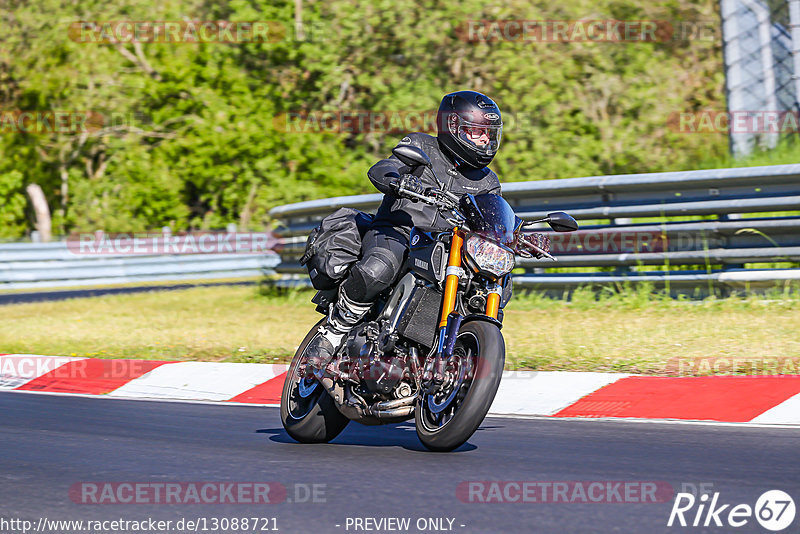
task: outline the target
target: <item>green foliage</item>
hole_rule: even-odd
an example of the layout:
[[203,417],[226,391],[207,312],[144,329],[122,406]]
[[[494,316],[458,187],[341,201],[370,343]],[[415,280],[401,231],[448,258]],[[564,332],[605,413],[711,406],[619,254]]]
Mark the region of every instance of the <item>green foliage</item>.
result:
[[12,170],[7,172],[0,174],[0,198],[4,199],[4,203],[3,207],[0,211],[0,238],[4,238],[15,237],[21,234],[24,228],[23,224],[25,211],[26,201],[24,194],[24,182],[22,173],[16,170]]
[[721,156],[711,156],[700,159],[697,164],[697,169],[711,169],[716,168],[739,167],[766,166],[771,165],[794,164],[800,162],[800,144],[796,136],[784,138],[775,149],[757,149],[750,155],[739,159],[735,159],[728,154]]
[[[333,111],[433,111],[444,93],[466,87],[489,93],[507,116],[503,145],[493,167],[504,182],[617,173],[690,169],[702,158],[723,158],[727,151],[726,137],[678,133],[667,127],[671,113],[724,108],[722,62],[719,38],[669,40],[657,43],[543,43],[512,41],[467,42],[462,31],[469,20],[544,20],[597,19],[660,20],[718,25],[715,0],[660,0],[644,3],[615,0],[570,0],[560,3],[515,0],[462,2],[366,0],[303,1],[301,14],[289,0],[173,1],[36,0],[14,3],[0,15],[5,32],[0,45],[0,104],[4,110],[85,111],[105,116],[105,123],[84,133],[0,133],[0,217],[2,237],[21,236],[32,224],[23,204],[25,184],[41,184],[53,212],[55,233],[97,229],[135,231],[170,226],[175,230],[220,227],[231,221],[253,229],[269,224],[268,210],[278,204],[328,196],[374,192],[364,173],[375,160],[386,156],[401,132],[287,133],[282,113]],[[185,44],[164,43],[120,44],[81,43],[70,39],[70,22],[79,21],[158,20],[278,21],[286,36],[269,42]],[[302,32],[296,31],[296,15],[302,20]]]

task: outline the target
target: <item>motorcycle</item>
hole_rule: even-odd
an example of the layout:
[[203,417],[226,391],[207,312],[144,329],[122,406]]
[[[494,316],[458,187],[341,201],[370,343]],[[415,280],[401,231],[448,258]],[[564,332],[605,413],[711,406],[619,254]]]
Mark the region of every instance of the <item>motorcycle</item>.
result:
[[[399,187],[398,194],[435,206],[453,228],[444,232],[427,232],[415,227],[411,230],[408,259],[404,273],[377,301],[362,322],[349,333],[326,369],[307,374],[305,350],[325,320],[318,322],[305,337],[292,360],[282,392],[280,411],[283,425],[290,437],[302,443],[322,443],[334,439],[350,421],[373,425],[401,422],[414,417],[417,435],[424,446],[431,451],[452,451],[466,442],[482,423],[497,393],[505,361],[501,303],[505,291],[510,295],[511,272],[515,265],[515,256],[552,258],[541,234],[523,232],[538,223],[548,223],[555,232],[572,232],[579,227],[572,217],[560,211],[527,223],[516,216],[507,201],[497,194],[465,195],[461,198],[443,189],[430,189],[422,195]],[[433,171],[429,157],[421,150],[408,145],[396,147],[392,152],[408,167],[426,166]],[[338,287],[317,292],[312,301],[325,316],[337,298]]]

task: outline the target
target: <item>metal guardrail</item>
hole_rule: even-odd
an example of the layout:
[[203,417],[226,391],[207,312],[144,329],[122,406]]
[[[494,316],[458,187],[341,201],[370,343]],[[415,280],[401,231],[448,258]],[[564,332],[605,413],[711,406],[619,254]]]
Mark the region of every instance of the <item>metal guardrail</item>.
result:
[[[800,164],[792,165],[592,177],[503,184],[503,194],[521,218],[530,220],[556,210],[567,211],[583,223],[581,231],[573,235],[550,233],[559,262],[517,259],[525,274],[515,275],[515,285],[552,291],[564,291],[583,285],[647,282],[681,292],[726,292],[736,289],[763,287],[800,279],[800,269],[744,269],[748,263],[800,262]],[[376,209],[383,195],[373,194],[317,200],[276,207],[269,213],[281,223],[275,232],[281,239],[281,262],[275,269],[287,284],[302,284],[308,278],[299,262],[308,233],[322,218],[340,207],[353,207],[367,211]],[[612,273],[558,273],[560,268],[614,268]],[[779,217],[764,215],[782,211],[797,211],[799,215]],[[668,267],[697,267],[696,271],[672,271]],[[692,217],[691,221],[667,221],[669,217]],[[633,218],[654,219],[658,222],[632,223]],[[664,266],[658,271],[645,270],[646,266]]]
[[166,281],[207,280],[242,278],[257,278],[270,273],[280,261],[278,254],[229,253],[207,254],[118,254],[96,255],[78,254],[64,241],[48,243],[10,243],[0,244],[0,290],[41,289]]
[[[748,264],[768,262],[800,262],[800,216],[764,216],[774,211],[800,211],[800,165],[579,178],[503,184],[503,194],[521,218],[531,219],[555,210],[566,210],[582,222],[582,230],[574,234],[550,234],[559,263],[518,258],[518,264],[525,272],[515,277],[515,285],[555,292],[567,291],[582,285],[610,285],[628,282],[646,282],[678,291],[725,292],[733,289],[764,287],[800,279],[800,269],[744,269]],[[87,286],[127,283],[257,277],[267,273],[282,274],[281,284],[308,284],[305,269],[298,264],[309,231],[325,216],[343,205],[373,211],[383,197],[373,194],[310,201],[273,208],[270,215],[282,222],[275,232],[280,238],[279,253],[161,254],[80,255],[65,243],[0,243],[0,290],[13,290]],[[587,273],[558,272],[563,268],[595,268],[599,272]],[[667,222],[666,217],[689,216],[689,221]],[[632,223],[634,217],[654,219],[658,222]],[[677,271],[664,269],[665,265],[696,269]],[[759,214],[750,218],[742,218],[742,214]]]

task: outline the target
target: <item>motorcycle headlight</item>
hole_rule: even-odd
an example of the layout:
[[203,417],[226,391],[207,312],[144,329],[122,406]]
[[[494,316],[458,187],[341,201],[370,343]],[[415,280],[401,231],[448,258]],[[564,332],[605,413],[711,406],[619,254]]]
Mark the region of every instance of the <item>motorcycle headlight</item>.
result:
[[478,236],[470,236],[466,243],[466,250],[469,257],[480,270],[488,272],[498,277],[508,274],[515,267],[515,261],[514,254],[508,250],[498,245],[484,239]]

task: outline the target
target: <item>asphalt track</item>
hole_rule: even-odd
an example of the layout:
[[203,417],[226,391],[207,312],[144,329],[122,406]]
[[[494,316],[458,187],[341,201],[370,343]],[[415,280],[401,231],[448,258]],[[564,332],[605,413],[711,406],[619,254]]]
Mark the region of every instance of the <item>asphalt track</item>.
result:
[[[281,533],[354,532],[392,532],[346,528],[348,518],[410,517],[410,532],[433,531],[416,529],[419,518],[452,518],[452,531],[465,533],[708,532],[766,532],[753,518],[742,528],[666,527],[673,500],[659,503],[463,503],[455,491],[464,481],[667,481],[675,491],[702,484],[720,494],[720,503],[754,503],[768,489],[784,489],[800,505],[799,429],[657,423],[489,418],[466,445],[450,454],[428,453],[420,445],[411,423],[373,428],[352,424],[330,445],[299,445],[283,432],[276,408],[103,399],[4,392],[0,394],[0,519],[40,519],[127,520],[257,517],[274,518]],[[86,482],[196,482],[205,481],[278,482],[287,488],[287,500],[276,504],[77,504],[68,496],[71,485]],[[318,484],[317,502],[295,502],[306,498],[311,484]],[[783,532],[800,533],[800,518]]]

